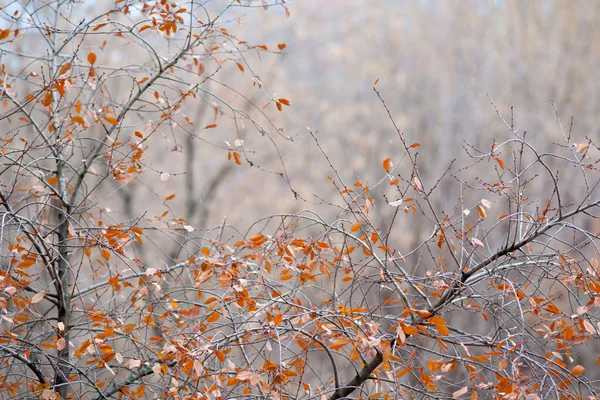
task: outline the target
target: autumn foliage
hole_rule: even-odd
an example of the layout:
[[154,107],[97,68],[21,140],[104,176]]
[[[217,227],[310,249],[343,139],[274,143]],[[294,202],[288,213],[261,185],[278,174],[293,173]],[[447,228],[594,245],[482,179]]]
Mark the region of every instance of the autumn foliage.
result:
[[[600,205],[597,143],[575,132],[575,121],[564,127],[555,111],[564,141],[554,144],[554,152],[537,152],[535,143],[491,102],[489,110],[511,137],[503,142],[484,137],[484,147],[466,143],[460,159],[449,162],[442,176],[424,179],[419,154],[431,151],[427,142],[408,140],[386,103],[386,77],[373,83],[372,101],[378,102],[402,153],[380,155],[375,184],[358,179],[331,161],[317,131],[306,130],[311,147],[328,162],[329,189],[336,192],[335,217],[328,221],[310,208],[313,202],[290,181],[282,155],[279,175],[304,211],[274,214],[258,220],[245,232],[223,223],[216,227],[196,227],[191,221],[198,212],[193,187],[165,192],[173,173],[155,169],[152,162],[169,152],[188,159],[184,173],[192,179],[196,144],[211,146],[224,163],[215,184],[232,168],[262,167],[245,146],[244,135],[286,136],[273,119],[293,112],[293,98],[270,92],[268,79],[259,78],[260,59],[293,50],[276,37],[268,44],[249,42],[237,36],[231,22],[251,12],[280,12],[283,19],[291,15],[286,1],[174,2],[133,2],[120,0],[95,4],[93,18],[79,18],[83,4],[48,1],[49,8],[31,9],[11,2],[9,27],[1,30],[0,201],[1,258],[0,285],[0,391],[2,398],[80,399],[143,398],[219,400],[233,398],[313,399],[488,398],[506,399],[595,398],[599,394],[600,276],[597,217]],[[410,217],[429,232],[412,249],[400,248],[392,239]],[[149,175],[159,202],[130,208],[131,189]],[[249,96],[221,77],[240,79],[255,91]],[[213,143],[209,131],[232,131],[234,136]],[[460,198],[446,198],[445,184],[460,187]],[[118,55],[137,49],[136,64],[127,64]],[[541,181],[546,191],[530,193],[531,183]],[[185,208],[171,205],[183,196]]]

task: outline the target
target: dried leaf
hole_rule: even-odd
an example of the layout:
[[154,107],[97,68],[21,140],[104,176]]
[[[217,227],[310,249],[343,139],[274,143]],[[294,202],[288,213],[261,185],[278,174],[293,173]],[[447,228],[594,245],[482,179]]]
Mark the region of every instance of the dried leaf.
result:
[[576,145],[576,152],[581,153],[585,152],[589,147],[589,143],[584,143]]
[[41,292],[37,293],[31,298],[30,302],[33,304],[35,304],[41,301],[44,297],[46,293],[43,291]]
[[454,398],[458,398],[467,393],[468,391],[468,387],[465,386],[458,390],[453,393],[452,396]]
[[87,57],[88,62],[93,65],[96,62],[97,58],[95,54],[96,53],[90,52]]

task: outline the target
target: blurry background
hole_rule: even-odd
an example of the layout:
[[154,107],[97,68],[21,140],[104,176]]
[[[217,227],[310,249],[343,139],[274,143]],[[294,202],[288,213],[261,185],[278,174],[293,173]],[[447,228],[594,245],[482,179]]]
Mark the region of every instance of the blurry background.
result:
[[[294,142],[277,141],[293,186],[305,199],[318,202],[314,195],[339,203],[339,197],[326,176],[333,174],[305,127],[310,127],[317,135],[323,148],[348,185],[359,179],[374,184],[384,176],[380,161],[388,157],[397,162],[403,153],[399,139],[372,88],[375,81],[397,123],[410,142],[419,142],[420,171],[430,188],[455,157],[458,167],[471,163],[463,148],[468,143],[488,152],[494,141],[500,142],[512,136],[498,116],[487,94],[510,124],[510,107],[514,106],[515,129],[528,132],[528,137],[540,152],[557,149],[555,143],[565,143],[551,103],[552,98],[560,112],[564,128],[568,131],[570,116],[574,117],[573,143],[598,136],[599,101],[597,87],[600,50],[600,1],[505,1],[501,0],[445,1],[335,1],[301,0],[290,3],[290,18],[275,11],[249,13],[238,30],[241,37],[272,46],[276,42],[286,42],[285,55],[265,58],[256,64],[259,75],[269,89],[291,100],[292,105],[279,116],[272,105],[267,109],[286,133],[295,136]],[[208,206],[210,210],[205,226],[219,223],[224,214],[235,226],[275,212],[293,212],[305,208],[315,208],[330,218],[337,210],[295,200],[283,179],[246,166],[233,169]],[[278,169],[279,160],[273,155],[271,143],[255,134],[250,134],[245,138],[247,147],[257,151],[261,165]],[[437,195],[438,207],[451,208],[459,186],[450,180],[442,190],[448,197]],[[201,171],[209,171],[216,161],[208,156],[198,161]],[[543,179],[539,181],[531,194],[545,199]],[[253,90],[248,78],[236,76],[248,89]],[[503,154],[505,162],[511,165],[511,154]],[[381,207],[383,198],[374,199]],[[384,212],[378,224],[388,217]]]
[[[432,187],[454,159],[458,159],[450,173],[461,179],[498,179],[497,165],[489,159],[464,173],[459,169],[474,162],[464,150],[471,146],[488,153],[492,146],[514,136],[498,116],[490,97],[509,124],[513,106],[515,128],[526,135],[540,152],[549,151],[571,156],[551,102],[555,103],[567,132],[573,115],[574,123],[571,142],[582,143],[598,135],[598,62],[600,54],[600,2],[581,0],[506,1],[502,0],[407,1],[395,0],[299,0],[280,5],[230,8],[219,22],[232,35],[251,44],[268,46],[268,52],[254,48],[237,55],[234,41],[217,33],[204,46],[219,45],[219,51],[185,58],[172,73],[183,81],[177,90],[184,90],[208,75],[213,78],[201,85],[208,92],[184,104],[175,118],[177,125],[156,124],[160,114],[146,106],[138,121],[130,117],[121,132],[127,137],[137,130],[149,137],[143,159],[145,171],[130,183],[104,181],[101,205],[110,209],[115,222],[162,214],[168,205],[174,218],[183,218],[197,229],[214,227],[224,221],[244,232],[252,222],[275,213],[293,213],[305,209],[315,210],[326,220],[332,220],[340,210],[327,203],[344,204],[328,177],[334,174],[306,127],[317,135],[320,145],[347,186],[358,180],[373,185],[385,178],[381,162],[388,157],[399,166],[395,172],[411,177],[399,138],[372,87],[375,81],[394,119],[410,143],[419,142],[419,168],[425,187]],[[90,50],[97,54],[97,69],[110,92],[104,105],[114,106],[131,94],[131,77],[141,80],[156,58],[140,41],[108,34],[115,27],[108,25],[81,43],[78,64]],[[21,40],[6,42],[2,60],[9,75],[30,79],[15,85],[18,99],[37,89],[29,72],[43,72],[48,49],[38,31],[23,23]],[[11,27],[13,12],[24,7],[35,11],[38,24],[70,30],[84,17],[102,23],[113,1],[65,3],[57,20],[51,7],[36,7],[36,2],[12,2],[2,9],[2,26]],[[186,35],[182,29],[172,38],[162,37],[154,30],[139,33],[165,59],[174,56]],[[434,201],[439,210],[454,216],[463,207],[447,199],[458,199],[459,182],[451,177],[442,182]],[[394,244],[405,251],[428,235],[414,215],[402,219],[403,230]],[[394,209],[385,204],[384,193],[393,201],[395,194],[384,181],[373,192],[377,209],[373,222],[384,227]],[[565,202],[584,193],[578,168],[560,169]],[[544,176],[530,184],[528,197],[543,202],[551,193],[552,187]],[[128,26],[145,24],[140,4],[133,2],[127,16],[116,14],[110,17]],[[252,117],[269,131],[263,136],[247,118],[233,119],[230,106]],[[212,16],[235,2],[216,0],[205,4]],[[229,148],[243,149],[245,154],[241,167],[228,158]],[[290,99],[291,105],[278,112],[268,97]],[[72,41],[59,61],[65,63],[78,49]],[[168,82],[160,82],[156,95],[171,95]],[[242,74],[233,62],[217,63],[230,57],[243,63],[247,70]],[[508,168],[513,164],[513,154],[500,154]],[[85,133],[102,137],[103,131],[97,125]],[[178,196],[167,204],[163,200],[174,192]],[[287,44],[282,54],[277,54],[277,44]],[[0,127],[15,129],[3,120]],[[216,122],[216,129],[201,129]],[[265,91],[252,78],[258,76]],[[181,245],[173,242],[171,254]],[[199,75],[198,60],[205,65]],[[150,94],[147,103],[157,102]]]

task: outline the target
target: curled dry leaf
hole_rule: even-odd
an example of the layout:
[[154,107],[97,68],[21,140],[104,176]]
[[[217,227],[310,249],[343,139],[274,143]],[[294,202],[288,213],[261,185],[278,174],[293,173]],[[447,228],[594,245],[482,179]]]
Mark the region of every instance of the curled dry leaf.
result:
[[589,143],[583,143],[581,144],[576,144],[576,152],[581,153],[585,152],[589,147]]

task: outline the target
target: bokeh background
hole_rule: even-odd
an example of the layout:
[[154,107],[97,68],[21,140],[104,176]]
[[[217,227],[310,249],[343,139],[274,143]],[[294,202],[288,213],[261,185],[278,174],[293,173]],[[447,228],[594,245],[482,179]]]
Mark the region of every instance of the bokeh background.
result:
[[[275,212],[294,212],[306,208],[316,209],[330,219],[337,211],[321,203],[314,195],[339,204],[340,199],[328,178],[333,172],[305,127],[315,132],[323,149],[347,184],[359,180],[375,184],[383,178],[382,160],[390,156],[397,163],[404,152],[385,110],[372,89],[375,81],[395,120],[410,142],[419,142],[420,172],[429,186],[442,175],[452,159],[457,159],[457,168],[472,162],[465,150],[466,143],[488,152],[492,145],[512,137],[491,103],[491,99],[509,123],[513,106],[515,129],[524,132],[539,151],[559,152],[566,142],[556,117],[553,100],[566,132],[573,116],[572,142],[579,143],[598,136],[598,64],[600,53],[600,3],[593,1],[504,1],[500,0],[454,1],[333,1],[301,0],[289,4],[290,17],[286,18],[281,8],[247,14],[242,25],[236,27],[240,35],[259,44],[286,43],[285,55],[270,57],[248,55],[268,89],[292,100],[292,106],[279,115],[272,105],[267,110],[275,121],[295,141],[275,140],[294,188],[308,203],[295,199],[285,180],[255,168],[233,168],[204,206],[209,209],[201,225],[206,227],[220,223],[226,214],[230,223],[239,226]],[[246,147],[255,153],[260,165],[281,172],[280,162],[268,140],[252,131],[244,137]],[[206,194],[206,182],[212,182],[216,165],[228,161],[205,154],[196,161],[203,176],[199,189]],[[441,208],[453,208],[459,184],[448,179],[434,201]],[[231,79],[255,95],[260,106],[263,102],[259,90],[247,78],[231,72]],[[530,195],[544,199],[550,186],[544,177],[532,184]],[[409,235],[422,236],[419,224],[407,217],[403,239],[410,242]],[[565,193],[579,194],[578,187],[567,187]],[[384,223],[389,214],[382,212],[378,223]],[[230,132],[214,131],[215,136],[227,136]],[[488,165],[490,177],[494,175],[494,165]],[[504,154],[505,162],[510,163],[512,155]],[[564,171],[565,185],[570,172]],[[377,205],[386,204],[380,196]]]

